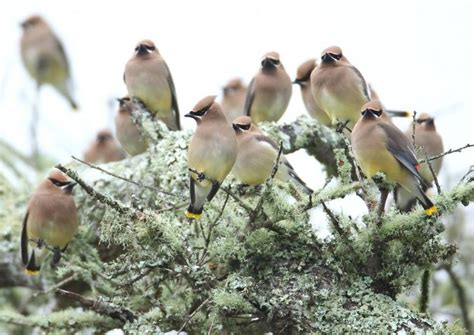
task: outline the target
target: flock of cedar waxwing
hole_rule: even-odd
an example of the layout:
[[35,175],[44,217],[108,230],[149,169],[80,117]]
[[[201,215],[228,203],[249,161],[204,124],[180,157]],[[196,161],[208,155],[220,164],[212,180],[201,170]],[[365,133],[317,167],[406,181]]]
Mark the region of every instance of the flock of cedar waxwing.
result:
[[[330,47],[323,51],[319,66],[313,58],[298,67],[296,79],[292,82],[275,51],[264,54],[260,68],[247,88],[239,79],[232,80],[224,87],[222,104],[217,103],[214,96],[204,97],[185,117],[193,118],[198,123],[188,148],[188,165],[190,172],[190,204],[185,215],[191,219],[200,219],[205,201],[211,201],[230,171],[244,184],[253,185],[263,184],[270,176],[280,148],[256,126],[263,121],[279,121],[288,106],[292,92],[292,84],[299,84],[307,112],[325,126],[332,127],[341,122],[353,130],[349,135],[355,157],[363,173],[369,178],[382,171],[388,181],[398,184],[395,197],[398,207],[404,211],[411,210],[418,200],[430,217],[437,210],[425,193],[435,178],[425,163],[419,165],[411,139],[412,127],[404,134],[393,124],[389,115],[407,115],[402,112],[386,111],[360,73],[346,58],[339,47]],[[144,40],[137,44],[133,56],[126,64],[124,77],[129,96],[119,99],[119,109],[116,119],[116,135],[125,151],[132,156],[145,152],[149,145],[132,119],[132,112],[137,108],[131,98],[139,99],[151,113],[171,130],[180,130],[179,111],[175,88],[169,68],[152,41]],[[53,263],[57,263],[77,229],[76,210],[71,191],[75,184],[55,168],[32,195],[24,221],[21,237],[22,259],[28,274],[37,273],[47,250],[53,251]],[[23,33],[21,44],[22,58],[26,68],[38,85],[49,84],[68,100],[73,108],[77,107],[68,88],[70,73],[63,47],[46,22],[40,16],[32,16],[22,23]],[[429,157],[443,152],[442,141],[435,128],[433,118],[423,113],[415,122],[416,145],[420,145]],[[110,131],[101,131],[91,149],[85,155],[86,161],[101,162],[124,159]],[[275,178],[284,181],[293,181],[311,195],[312,191],[297,175],[285,157],[281,156]],[[441,158],[433,162],[434,173],[438,173],[441,167]]]

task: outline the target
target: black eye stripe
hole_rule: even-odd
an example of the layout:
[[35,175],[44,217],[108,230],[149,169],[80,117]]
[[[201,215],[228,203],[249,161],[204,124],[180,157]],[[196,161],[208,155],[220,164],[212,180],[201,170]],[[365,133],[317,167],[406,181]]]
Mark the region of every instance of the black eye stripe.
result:
[[340,60],[342,58],[342,54],[338,54],[330,53],[328,54],[333,58],[337,60]]
[[209,110],[207,109],[201,109],[203,110],[195,111],[191,111],[190,114],[201,117]]
[[250,124],[238,124],[238,127],[242,129],[243,130],[249,130],[251,126]]
[[70,184],[70,182],[62,182],[58,180],[53,178],[49,178],[49,179],[54,185],[58,187],[62,187]]

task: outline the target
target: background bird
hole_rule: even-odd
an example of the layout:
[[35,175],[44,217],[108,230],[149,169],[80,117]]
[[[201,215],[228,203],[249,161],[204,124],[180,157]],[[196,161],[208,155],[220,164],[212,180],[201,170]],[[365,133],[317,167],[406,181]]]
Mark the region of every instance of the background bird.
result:
[[[236,161],[232,169],[232,173],[244,184],[249,185],[256,185],[264,183],[270,177],[279,152],[279,148],[273,140],[261,132],[256,125],[252,124],[250,117],[246,116],[242,116],[234,120],[233,125],[236,135],[238,147],[238,152]],[[280,155],[279,163],[275,178],[281,181],[286,182],[290,180],[304,189],[308,194],[314,193],[301,179],[296,173],[293,168],[284,155]]]
[[244,84],[240,78],[235,78],[230,80],[223,88],[223,95],[221,103],[221,106],[224,113],[229,122],[231,122],[239,116],[244,114],[244,108],[247,88]]
[[122,149],[109,130],[102,130],[98,132],[95,140],[84,154],[84,160],[90,163],[106,163],[110,162],[119,161],[125,158],[125,155]]
[[311,74],[311,88],[313,96],[316,102],[328,115],[331,119],[334,125],[337,121],[344,122],[349,121],[348,125],[351,129],[360,117],[360,108],[371,99],[370,97],[367,84],[359,70],[352,65],[343,54],[341,48],[333,46],[324,50],[321,57],[321,62]]
[[300,86],[302,98],[306,109],[310,116],[318,120],[322,124],[326,126],[331,126],[331,120],[326,112],[319,107],[315,102],[312,94],[311,87],[311,74],[317,66],[316,58],[307,60],[298,67],[296,77],[293,83]]
[[32,195],[27,206],[27,211],[23,221],[23,225],[21,235],[21,251],[22,261],[25,267],[27,274],[34,275],[38,273],[41,267],[41,263],[49,251],[53,251],[53,264],[57,264],[61,257],[61,252],[64,252],[68,244],[74,236],[77,230],[76,206],[72,194],[72,189],[76,184],[68,179],[63,173],[54,168],[49,174],[47,178],[41,182]]
[[[415,121],[414,126],[414,133],[412,125],[405,133],[406,135],[411,141],[413,133],[415,136],[415,151],[416,155],[419,160],[425,160],[426,156],[431,157],[438,155],[444,152],[444,148],[442,139],[440,135],[437,131],[434,122],[434,118],[423,112]],[[398,188],[395,194],[396,202],[398,208],[404,211],[408,211],[412,209],[416,203],[416,197],[404,190],[405,189]],[[429,167],[428,163],[421,163],[419,170],[420,175],[422,176],[428,187],[432,186],[434,180],[434,176]],[[436,178],[441,170],[443,158],[441,157],[430,162]]]
[[355,157],[361,169],[367,177],[372,178],[377,172],[383,172],[387,180],[397,184],[419,199],[427,215],[432,215],[437,209],[424,192],[424,188],[426,183],[418,171],[420,166],[415,156],[412,145],[407,136],[396,127],[389,123],[382,121],[380,117],[383,113],[382,104],[378,101],[374,100],[366,104],[362,108],[362,116],[353,129],[351,135],[351,141]]
[[196,121],[197,126],[190,143],[188,150],[188,167],[198,172],[190,172],[190,192],[191,202],[186,213],[187,217],[193,219],[200,219],[206,198],[210,202],[218,190],[222,182],[231,170],[236,159],[237,153],[237,144],[234,131],[224,115],[220,106],[215,101],[215,96],[207,96],[196,104],[191,112],[184,116],[192,118]]
[[115,123],[117,139],[128,154],[132,156],[145,152],[149,145],[142,135],[139,128],[134,122],[132,118],[132,113],[134,110],[135,106],[129,97],[124,97],[119,99],[119,108],[115,118]]
[[258,123],[264,121],[278,121],[282,116],[286,110],[290,100],[292,92],[292,83],[290,78],[280,61],[280,55],[276,52],[267,52],[264,56],[261,62],[261,67],[250,83],[247,92],[244,110],[246,115],[250,116],[253,122]]
[[126,64],[124,75],[124,81],[127,87],[129,97],[135,97],[141,100],[147,108],[166,124],[170,130],[177,130],[181,129],[179,115],[179,110],[174,83],[169,68],[153,42],[149,40],[142,40],[136,45],[134,54],[130,60]]
[[52,85],[69,103],[75,111],[78,106],[71,94],[71,75],[68,60],[63,45],[44,19],[37,15],[31,16],[21,23],[23,30],[20,44],[21,46],[21,57],[24,65],[31,77],[36,81],[38,88],[45,84]]

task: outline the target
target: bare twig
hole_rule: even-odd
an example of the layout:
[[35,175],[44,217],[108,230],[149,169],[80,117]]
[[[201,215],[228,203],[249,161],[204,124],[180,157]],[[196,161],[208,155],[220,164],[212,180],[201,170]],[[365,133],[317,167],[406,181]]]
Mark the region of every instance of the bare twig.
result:
[[447,272],[457,293],[459,306],[461,310],[462,318],[464,326],[466,329],[468,334],[472,334],[472,330],[471,325],[472,327],[469,317],[469,310],[467,304],[466,293],[464,287],[457,276],[452,269],[452,264],[443,264],[441,267]]
[[39,295],[40,294],[47,294],[77,279],[77,274],[75,273],[61,281],[54,285],[43,291],[38,292],[33,295],[35,297]]
[[72,170],[67,168],[60,164],[54,166],[67,175],[72,179],[78,183],[84,190],[88,194],[100,202],[105,204],[113,208],[121,214],[129,214],[132,212],[130,208],[122,205],[117,202],[111,198],[104,195],[96,190],[81,179],[76,172]]
[[69,291],[61,289],[58,289],[55,291],[64,296],[72,299],[79,302],[83,307],[90,309],[94,311],[99,314],[108,316],[114,319],[119,320],[124,323],[129,322],[133,322],[137,317],[128,309],[121,307],[113,305],[104,301],[99,301],[90,299],[83,296],[74,292]]
[[280,142],[280,144],[278,154],[276,160],[273,165],[272,169],[271,178],[272,179],[274,178],[278,170],[279,164],[279,163],[281,156],[283,148],[283,142]]
[[178,331],[178,334],[180,334],[192,319],[210,300],[210,298],[208,298],[202,302],[189,316],[185,322],[180,328]]
[[418,112],[414,111],[412,117],[412,133],[411,137],[412,139],[412,143],[413,147],[416,147],[415,131],[416,129],[416,117],[417,113]]
[[383,187],[381,188],[380,189],[380,198],[377,210],[377,212],[376,224],[379,228],[382,222],[382,215],[383,217],[386,202],[389,192],[389,190]]
[[152,186],[142,184],[132,180],[115,174],[100,167],[87,162],[76,157],[75,156],[71,156],[73,159],[89,167],[97,170],[107,174],[118,179],[125,181],[140,187],[145,188],[167,195],[175,197],[179,197],[181,196],[163,190]]
[[438,181],[437,177],[432,166],[431,162],[428,158],[428,155],[426,151],[424,151],[425,159],[427,163],[437,189],[438,194],[441,194],[441,188]]
[[[455,149],[450,149],[438,155],[433,156],[428,159],[430,161],[438,159],[442,157],[453,153],[460,152],[465,149],[469,148],[474,147],[474,144],[466,144],[465,146]],[[419,163],[421,164],[426,163],[427,160],[421,160]]]

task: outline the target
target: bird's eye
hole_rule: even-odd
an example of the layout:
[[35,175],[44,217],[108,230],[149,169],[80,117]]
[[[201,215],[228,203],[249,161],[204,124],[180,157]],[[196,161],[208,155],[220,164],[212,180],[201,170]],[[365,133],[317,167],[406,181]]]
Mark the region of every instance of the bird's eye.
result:
[[153,46],[146,46],[146,49],[150,51],[154,51],[155,49],[155,47]]
[[272,60],[273,62],[273,64],[278,65],[280,64],[280,60]]
[[239,124],[239,128],[241,128],[243,130],[249,130],[251,126],[250,124]]
[[58,180],[53,178],[49,178],[49,179],[54,185],[58,187],[62,187],[69,184],[69,182],[62,182]]
[[330,56],[335,59],[338,60],[340,60],[342,58],[342,54],[338,54],[330,53]]
[[380,117],[382,113],[382,110],[379,110],[369,109],[369,111],[378,117]]

